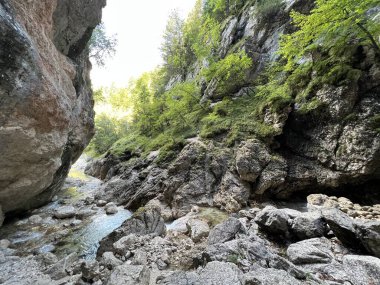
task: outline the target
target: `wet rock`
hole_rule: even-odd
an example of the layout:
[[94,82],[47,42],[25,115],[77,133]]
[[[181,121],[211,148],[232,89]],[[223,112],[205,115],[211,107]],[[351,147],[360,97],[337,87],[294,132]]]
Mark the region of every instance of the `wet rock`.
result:
[[116,214],[118,211],[118,209],[115,203],[111,202],[105,205],[105,210],[108,215]]
[[64,206],[60,207],[55,211],[54,216],[55,217],[59,219],[66,219],[74,217],[76,215],[76,211],[74,207],[72,206]]
[[102,264],[106,267],[111,270],[112,269],[123,264],[123,263],[121,260],[117,259],[113,253],[114,252],[106,252],[102,254],[101,264]]
[[76,213],[76,217],[79,219],[83,219],[91,216],[96,214],[96,211],[92,210],[88,208],[83,208],[85,209],[81,209]]
[[359,285],[370,285],[368,284],[379,285],[380,283],[380,259],[374,257],[366,256],[346,255],[343,259],[343,265],[345,270],[350,277],[350,280],[352,280],[352,284]]
[[326,224],[320,212],[315,211],[308,213],[303,213],[294,218],[291,224],[291,232],[300,240],[301,240],[324,236],[327,230]]
[[191,219],[187,222],[187,226],[189,230],[191,239],[195,242],[198,242],[205,238],[209,235],[210,230],[209,225],[204,221],[195,219]]
[[244,228],[240,221],[238,219],[234,218],[230,218],[223,222],[224,223],[219,224],[213,228],[210,232],[208,239],[208,244],[210,245],[218,243],[222,243],[233,239],[240,233],[244,233]]
[[267,233],[276,235],[280,235],[284,237],[288,237],[290,236],[288,224],[290,217],[285,210],[281,209],[277,209],[271,206],[266,206],[262,211],[258,213],[254,221],[259,225],[260,229]]
[[331,262],[333,258],[333,254],[331,248],[331,244],[329,240],[324,238],[313,238],[315,239],[310,239],[298,242],[290,245],[287,250],[287,255],[294,264],[327,263]]
[[108,279],[105,283],[105,285],[118,285],[122,284],[135,285],[149,285],[150,273],[149,269],[147,267],[139,265],[133,265],[123,264],[125,265],[118,266],[112,273]]

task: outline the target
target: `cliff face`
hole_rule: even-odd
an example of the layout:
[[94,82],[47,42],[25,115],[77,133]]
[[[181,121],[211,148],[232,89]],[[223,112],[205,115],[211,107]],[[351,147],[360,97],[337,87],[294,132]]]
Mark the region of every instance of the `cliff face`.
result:
[[[298,192],[308,193],[317,192],[351,191],[364,195],[378,182],[380,166],[380,137],[375,122],[380,110],[379,62],[371,49],[360,47],[352,55],[351,67],[358,71],[361,75],[345,84],[324,84],[315,89],[310,97],[319,102],[319,107],[307,112],[301,112],[311,102],[297,102],[274,112],[270,107],[262,109],[263,121],[276,129],[277,134],[269,141],[259,140],[253,137],[247,137],[239,144],[232,147],[225,144],[221,135],[210,139],[192,138],[172,162],[166,165],[156,165],[155,156],[131,158],[116,158],[111,155],[94,163],[89,167],[88,172],[103,179],[109,180],[103,189],[103,198],[123,203],[132,208],[136,208],[156,197],[177,217],[185,215],[193,205],[206,206],[215,206],[234,212],[245,206],[251,198],[266,196],[281,198],[287,198]],[[257,8],[254,4],[246,5],[238,15],[229,17],[225,23],[219,50],[222,56],[233,50],[242,49],[253,59],[254,64],[249,74],[253,79],[260,74],[267,63],[276,59],[280,36],[294,30],[289,14],[292,9],[306,13],[313,7],[314,1],[299,0],[286,2],[283,7],[265,18],[257,12]],[[202,100],[209,99],[216,107],[221,98],[214,92],[218,88],[212,80],[204,89]],[[244,91],[255,86],[236,86],[236,92],[224,95],[233,99],[244,95]],[[189,73],[188,78],[195,77]]]
[[89,76],[90,65],[86,45],[94,28],[101,21],[101,11],[107,0],[52,0],[46,1],[0,0],[0,7],[0,165],[0,203],[4,212],[28,209],[42,204],[49,200],[61,186],[71,165],[80,155],[94,133],[93,110],[93,102]]

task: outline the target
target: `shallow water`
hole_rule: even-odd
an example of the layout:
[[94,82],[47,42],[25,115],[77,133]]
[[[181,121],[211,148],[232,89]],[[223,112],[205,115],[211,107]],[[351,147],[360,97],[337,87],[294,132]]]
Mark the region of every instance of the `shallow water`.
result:
[[[126,220],[131,217],[132,213],[124,208],[120,207],[118,213],[108,216],[102,208],[96,208],[97,214],[83,220],[81,224],[74,226],[70,224],[76,219],[59,220],[52,218],[54,211],[59,207],[63,205],[76,205],[76,203],[83,205],[83,201],[93,196],[98,188],[102,185],[102,181],[84,174],[84,169],[88,158],[84,156],[79,159],[73,166],[63,188],[55,197],[54,201],[22,217],[11,220],[0,229],[0,239],[9,239],[15,248],[21,256],[36,252],[40,253],[51,252],[55,253],[59,257],[63,257],[68,254],[75,252],[80,256],[86,259],[95,259],[100,240],[109,234],[117,228]],[[39,215],[43,221],[33,225],[28,219],[31,215]],[[87,206],[90,210],[93,205]]]
[[119,212],[113,215],[108,215],[104,213],[96,216],[92,220],[92,221],[76,232],[64,239],[65,245],[58,248],[56,252],[58,256],[65,255],[75,252],[81,257],[88,260],[95,259],[97,250],[99,246],[99,242],[106,236],[117,228],[121,226],[123,222],[132,216],[131,212],[122,208],[119,208]]

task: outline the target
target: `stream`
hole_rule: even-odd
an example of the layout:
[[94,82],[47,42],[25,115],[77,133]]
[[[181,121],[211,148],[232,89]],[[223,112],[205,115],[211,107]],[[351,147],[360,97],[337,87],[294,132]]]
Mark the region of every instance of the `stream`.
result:
[[[98,188],[102,185],[101,181],[93,177],[87,176],[84,171],[88,158],[84,154],[73,166],[63,188],[57,195],[52,202],[40,208],[27,213],[23,216],[8,220],[4,226],[0,229],[0,240],[5,239],[9,240],[12,244],[13,249],[21,256],[51,252],[55,254],[59,257],[63,257],[71,253],[76,252],[78,256],[84,259],[94,259],[99,245],[99,241],[116,229],[126,220],[132,216],[132,213],[122,207],[118,207],[118,213],[111,215],[107,215],[104,209],[93,204],[93,198]],[[55,211],[60,207],[66,205],[73,205],[77,211],[90,211],[94,214],[83,219],[75,218],[61,220],[54,218]]]

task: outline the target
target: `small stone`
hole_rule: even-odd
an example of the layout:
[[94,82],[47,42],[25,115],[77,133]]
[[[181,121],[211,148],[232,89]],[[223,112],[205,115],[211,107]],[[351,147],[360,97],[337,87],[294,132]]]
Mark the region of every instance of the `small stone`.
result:
[[33,224],[39,224],[44,220],[40,217],[42,216],[36,215],[32,215],[34,216],[29,217],[29,222]]
[[62,206],[55,211],[54,216],[59,219],[65,219],[74,217],[76,213],[75,208],[72,206]]
[[80,220],[74,219],[76,220],[74,220],[69,224],[74,227],[78,226],[83,222]]
[[116,203],[110,202],[112,203],[107,203],[109,204],[105,205],[105,210],[108,215],[115,214],[118,212],[118,209],[116,205],[114,204]]
[[158,259],[156,262],[157,266],[159,270],[163,270],[167,268],[168,266],[168,264],[161,259]]
[[9,248],[9,247],[11,244],[12,243],[8,240],[6,239],[2,239],[4,240],[0,240],[0,248],[4,249]]
[[107,205],[107,201],[102,200],[98,200],[96,204],[98,207],[102,207],[106,205]]

